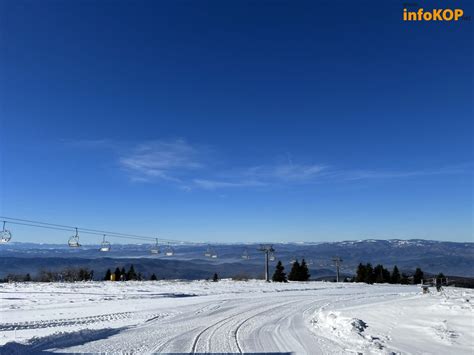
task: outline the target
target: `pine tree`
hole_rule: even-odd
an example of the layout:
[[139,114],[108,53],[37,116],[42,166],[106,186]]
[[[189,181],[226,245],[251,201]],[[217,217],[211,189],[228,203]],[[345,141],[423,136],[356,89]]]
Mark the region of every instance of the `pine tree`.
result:
[[386,283],[390,283],[391,281],[391,275],[389,270],[385,268],[382,269],[383,277],[383,282]]
[[137,280],[137,275],[134,268],[133,263],[130,267],[130,268],[126,275],[127,280]]
[[26,282],[30,282],[31,281],[31,277],[29,273],[27,273],[24,278],[25,283]]
[[379,264],[373,269],[375,279],[375,283],[383,283],[384,281],[383,269],[383,265]]
[[111,277],[111,270],[109,269],[108,268],[104,277],[105,282],[106,281],[110,281]]
[[423,279],[424,279],[424,275],[423,271],[419,268],[416,268],[414,275],[414,276],[413,280],[414,284],[420,284]]
[[305,260],[303,258],[301,265],[300,264],[299,277],[299,281],[308,281],[311,275],[310,275],[308,267]]
[[153,273],[150,278],[151,281],[156,281],[157,279],[156,275]]
[[366,266],[361,263],[360,263],[357,270],[357,274],[355,280],[357,282],[366,282],[366,275],[367,273]]
[[299,281],[300,265],[297,259],[295,261],[293,264],[288,277],[288,280],[293,281]]
[[391,283],[394,284],[399,284],[401,280],[401,276],[398,267],[395,265],[393,268],[393,270],[391,276]]
[[366,271],[365,280],[363,281],[369,284],[373,284],[375,281],[375,276],[373,268],[371,264],[369,263],[367,263],[365,267]]
[[407,274],[403,273],[402,272],[400,280],[400,284],[406,285],[409,284],[409,279]]
[[287,279],[286,274],[284,271],[284,266],[283,266],[281,261],[278,261],[277,265],[276,266],[275,271],[272,277],[272,281],[275,282],[287,282]]
[[121,277],[121,271],[118,266],[115,270],[114,275],[115,273],[115,281],[119,281]]
[[123,266],[120,272],[120,280],[122,281],[126,281],[127,279],[127,274],[124,267]]
[[217,282],[219,279],[218,275],[216,272],[213,276],[213,282]]
[[443,280],[445,280],[444,282],[446,282],[446,280],[445,275],[443,273],[439,273],[436,277],[435,282],[436,287],[438,292],[442,290]]

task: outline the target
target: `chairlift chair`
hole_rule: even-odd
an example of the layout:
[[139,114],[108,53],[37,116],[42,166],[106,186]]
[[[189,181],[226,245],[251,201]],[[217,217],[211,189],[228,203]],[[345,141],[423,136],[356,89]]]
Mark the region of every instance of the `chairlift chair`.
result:
[[101,252],[109,252],[111,247],[111,246],[110,242],[106,241],[105,237],[105,233],[103,236],[103,240],[101,244],[101,246],[99,250]]
[[1,244],[8,243],[11,239],[12,235],[10,231],[5,228],[5,226],[6,222],[4,220],[2,231],[0,231],[0,242]]
[[213,251],[211,247],[209,245],[206,251],[205,250],[204,256],[208,257],[212,257],[213,253]]
[[68,243],[69,247],[76,248],[80,247],[82,245],[79,243],[79,239],[78,230],[79,229],[75,228],[76,232],[75,235],[71,236],[68,241]]
[[269,257],[270,262],[271,261],[275,261],[276,258],[274,254],[272,252]]
[[151,247],[150,252],[152,254],[160,254],[160,251],[158,242],[158,238],[156,238],[156,244]]
[[171,247],[169,243],[168,244],[168,245],[166,249],[165,250],[164,255],[167,256],[173,256],[174,254],[174,249]]
[[241,256],[242,259],[249,260],[250,258],[250,256],[247,248],[246,248]]

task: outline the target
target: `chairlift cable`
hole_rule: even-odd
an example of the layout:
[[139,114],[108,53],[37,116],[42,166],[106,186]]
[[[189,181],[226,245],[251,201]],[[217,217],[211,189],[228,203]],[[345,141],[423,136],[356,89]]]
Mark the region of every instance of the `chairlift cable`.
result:
[[[4,219],[4,222],[7,222],[11,224],[32,227],[63,231],[73,231],[80,230],[82,234],[97,235],[101,235],[101,236],[105,234],[112,238],[116,238],[138,240],[154,241],[157,239],[153,237],[139,235],[115,232],[93,229],[88,228],[76,227],[60,224],[56,224],[31,220],[0,216],[0,219]],[[201,244],[192,242],[169,239],[160,238],[162,241],[170,243],[189,244]]]

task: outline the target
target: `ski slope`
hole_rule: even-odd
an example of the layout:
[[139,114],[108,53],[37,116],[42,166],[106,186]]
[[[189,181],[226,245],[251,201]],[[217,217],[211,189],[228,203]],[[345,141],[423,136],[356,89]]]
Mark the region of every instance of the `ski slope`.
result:
[[211,352],[290,352],[300,354],[339,354],[343,353],[386,354],[400,353],[407,354],[472,354],[474,341],[474,322],[472,304],[473,291],[448,287],[443,294],[435,293],[422,295],[418,286],[384,285],[314,282],[280,284],[257,281],[239,281],[223,280],[216,283],[204,281],[106,282],[62,283],[48,284],[32,283],[0,284],[0,353],[11,354],[45,351],[54,352],[200,353]]

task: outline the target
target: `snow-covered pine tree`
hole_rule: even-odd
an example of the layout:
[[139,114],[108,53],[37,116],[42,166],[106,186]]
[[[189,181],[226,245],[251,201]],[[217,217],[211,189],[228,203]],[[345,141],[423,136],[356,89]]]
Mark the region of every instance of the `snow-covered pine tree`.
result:
[[281,261],[278,261],[277,265],[276,266],[275,271],[272,277],[272,281],[275,282],[287,282],[287,279],[286,274],[284,271],[284,266],[283,266]]
[[151,281],[156,281],[157,279],[156,275],[153,273],[150,278]]
[[111,270],[109,269],[108,268],[104,277],[105,282],[106,281],[110,281],[111,279]]

